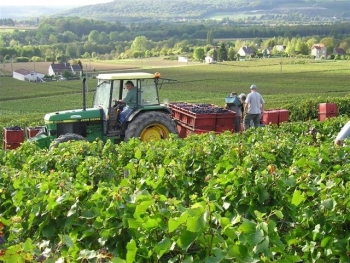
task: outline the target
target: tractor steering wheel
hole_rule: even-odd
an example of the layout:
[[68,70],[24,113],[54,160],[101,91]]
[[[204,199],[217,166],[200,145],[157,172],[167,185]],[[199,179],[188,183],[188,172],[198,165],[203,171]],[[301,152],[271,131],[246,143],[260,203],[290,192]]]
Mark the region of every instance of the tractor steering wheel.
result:
[[123,102],[119,102],[121,101],[116,100],[114,105],[112,106],[115,110],[119,110],[117,109],[122,110],[125,106],[126,104]]

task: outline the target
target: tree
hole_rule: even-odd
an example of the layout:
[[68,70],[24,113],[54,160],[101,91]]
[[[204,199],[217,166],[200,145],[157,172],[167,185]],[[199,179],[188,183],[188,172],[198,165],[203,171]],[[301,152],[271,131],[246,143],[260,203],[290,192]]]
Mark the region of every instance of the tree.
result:
[[213,51],[213,61],[217,61],[218,59],[218,53],[216,49],[216,47]]
[[228,60],[228,54],[225,43],[223,42],[220,47],[219,49],[219,53],[218,56],[220,61],[224,61]]
[[89,33],[88,37],[88,41],[91,42],[95,42],[96,44],[99,40],[99,35],[100,35],[98,31],[97,30],[93,30]]
[[289,41],[286,48],[286,53],[290,56],[295,55],[295,45],[291,42],[293,41]]
[[50,34],[49,38],[49,42],[50,44],[54,44],[58,43],[58,40],[56,35],[52,34]]
[[235,59],[235,57],[236,53],[234,48],[232,47],[230,47],[228,53],[228,58],[230,61],[234,61]]
[[109,33],[109,37],[110,41],[117,41],[119,36],[119,33],[116,31],[111,32]]
[[148,41],[146,37],[144,36],[137,36],[134,40],[131,46],[131,50],[135,52],[139,52],[140,56],[143,56],[145,51],[147,50],[147,43]]
[[204,59],[205,53],[204,49],[200,47],[198,47],[194,49],[194,53],[193,56],[196,60],[200,60],[199,61]]
[[327,49],[327,53],[329,54],[333,53],[333,50],[335,46],[334,39],[333,37],[326,37],[322,39],[321,39],[320,43],[325,45],[325,46]]
[[309,49],[307,43],[302,40],[303,39],[298,39],[298,40],[295,47],[295,51],[299,53],[300,54],[306,55],[309,54]]
[[83,73],[83,66],[81,60],[78,60],[77,64],[79,65],[82,70],[82,75]]
[[68,79],[74,76],[72,73],[73,72],[68,71],[64,71],[62,74],[62,77],[66,78],[67,79]]
[[211,30],[210,29],[207,33],[207,44],[208,44],[212,45],[213,43],[213,31]]
[[107,33],[106,32],[102,32],[99,34],[98,43],[103,44],[107,44],[109,41],[109,37]]
[[319,42],[317,38],[313,37],[311,38],[309,40],[308,39],[306,43],[307,43],[309,49],[311,50],[312,46],[317,43]]

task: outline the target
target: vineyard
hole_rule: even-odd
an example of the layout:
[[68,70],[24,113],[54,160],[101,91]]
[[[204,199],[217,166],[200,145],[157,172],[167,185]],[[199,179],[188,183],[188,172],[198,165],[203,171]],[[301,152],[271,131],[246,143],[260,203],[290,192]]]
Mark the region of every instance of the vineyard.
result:
[[[223,98],[233,91],[248,93],[250,84],[255,83],[265,100],[267,109],[278,108],[285,108],[290,110],[290,120],[297,121],[317,118],[317,104],[324,102],[334,102],[338,103],[340,114],[348,114],[350,109],[348,83],[350,79],[350,67],[348,61],[326,61],[321,62],[288,58],[283,58],[282,74],[281,70],[280,59],[270,59],[222,63],[213,65],[203,65],[183,67],[172,67],[160,69],[146,69],[142,71],[151,72],[160,71],[163,77],[179,80],[176,82],[164,83],[160,92],[161,101],[166,98],[171,102],[178,101],[185,101],[197,103],[211,103],[221,106],[225,103]],[[15,80],[9,77],[1,77],[0,98],[0,126],[4,127],[12,125],[29,126],[43,125],[43,118],[45,113],[69,109],[76,109],[82,107],[81,81],[65,81],[41,83],[32,83]],[[96,84],[96,80],[89,78],[88,84],[87,105],[91,105]],[[118,67],[122,65],[107,64],[106,68]],[[139,64],[141,60],[134,60],[133,65]],[[2,129],[0,129],[0,144],[2,139]]]
[[82,142],[63,144],[50,151],[37,149],[34,145],[25,144],[17,151],[0,151],[0,261],[11,262],[190,262],[350,262],[350,209],[349,161],[350,147],[347,143],[342,147],[334,147],[333,142],[335,136],[347,119],[337,118],[321,123],[316,121],[284,124],[280,127],[269,127],[234,135],[227,133],[221,135],[209,134],[189,137],[183,140],[175,138],[154,143],[141,143],[137,140],[117,145],[97,141],[91,144]]

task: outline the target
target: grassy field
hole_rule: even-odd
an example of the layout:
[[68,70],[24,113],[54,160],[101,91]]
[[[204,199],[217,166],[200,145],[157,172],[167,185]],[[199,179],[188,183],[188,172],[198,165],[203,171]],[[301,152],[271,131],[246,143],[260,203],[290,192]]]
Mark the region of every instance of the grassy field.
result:
[[[279,59],[267,59],[263,60],[232,62],[207,65],[199,65],[179,67],[147,68],[141,71],[151,72],[160,71],[163,77],[178,80],[177,82],[165,83],[161,90],[161,100],[213,103],[219,105],[224,105],[224,97],[233,91],[240,93],[249,93],[249,86],[253,83],[257,85],[266,102],[266,108],[282,107],[289,103],[296,103],[300,100],[318,97],[324,97],[325,101],[330,97],[343,97],[349,93],[350,61],[333,61],[321,62],[287,59],[283,59],[282,72]],[[8,77],[0,77],[0,123],[8,123],[11,118],[15,120],[24,116],[38,120],[43,118],[45,113],[68,109],[81,108],[81,81],[67,81],[40,83],[21,82]],[[89,78],[88,83],[89,90],[87,99],[88,105],[92,105],[92,99],[96,80]],[[123,70],[119,64],[107,64],[106,68],[116,68]],[[125,67],[129,65],[132,69],[132,63],[124,63]]]
[[[170,67],[183,66],[188,64],[180,63],[174,60],[166,60],[162,57],[160,58],[134,59],[116,60],[97,61],[91,60],[82,60],[84,71],[90,72],[94,72],[120,70],[132,69],[143,68],[157,68]],[[22,68],[24,69],[33,70],[45,74],[47,74],[51,62],[25,62],[21,63],[7,63],[0,65],[0,77],[5,71],[5,74],[11,74],[11,72]],[[198,64],[198,62],[192,62],[188,65],[194,65]]]
[[23,31],[37,29],[37,27],[25,26],[26,27],[6,26],[0,26],[0,34],[3,33],[11,33],[15,30]]

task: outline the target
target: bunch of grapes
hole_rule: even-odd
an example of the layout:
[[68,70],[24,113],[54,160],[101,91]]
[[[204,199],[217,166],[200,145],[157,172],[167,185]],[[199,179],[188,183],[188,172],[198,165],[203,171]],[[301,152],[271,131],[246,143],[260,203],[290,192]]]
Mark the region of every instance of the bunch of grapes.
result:
[[196,107],[189,108],[188,110],[193,113],[200,114],[217,114],[228,113],[231,112],[223,108],[218,107],[214,107],[210,104],[197,104]]
[[205,107],[203,108],[209,107],[213,107],[213,105],[211,104],[194,104],[195,106],[200,107]]
[[12,126],[5,128],[8,130],[14,131],[18,131],[22,130],[22,128],[18,126]]

